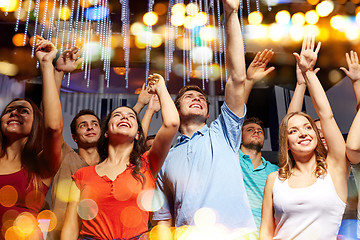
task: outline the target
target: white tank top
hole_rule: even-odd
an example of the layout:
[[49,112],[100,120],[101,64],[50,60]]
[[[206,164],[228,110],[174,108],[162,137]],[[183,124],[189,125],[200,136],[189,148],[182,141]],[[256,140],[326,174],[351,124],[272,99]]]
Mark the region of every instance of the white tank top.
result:
[[288,184],[288,180],[282,181],[277,177],[274,183],[273,190],[274,214],[276,227],[273,239],[278,239],[287,240],[291,239],[304,240],[335,240],[338,232],[346,205],[337,194],[329,172],[325,176],[319,177],[315,183],[310,186],[303,188],[290,188]]

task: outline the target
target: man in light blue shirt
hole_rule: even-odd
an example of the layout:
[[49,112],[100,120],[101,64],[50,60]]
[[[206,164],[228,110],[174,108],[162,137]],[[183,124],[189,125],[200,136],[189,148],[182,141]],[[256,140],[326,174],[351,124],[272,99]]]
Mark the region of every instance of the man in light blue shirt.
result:
[[239,151],[240,163],[243,173],[244,182],[252,212],[258,229],[260,229],[263,195],[264,189],[268,174],[277,170],[279,167],[267,161],[262,157],[261,152],[264,142],[264,126],[262,121],[257,118],[256,117],[245,119],[242,130],[242,140],[241,147]]
[[246,111],[245,87],[246,71],[244,54],[243,41],[238,15],[239,0],[223,0],[225,12],[225,25],[227,37],[229,74],[225,88],[225,102],[221,108],[221,114],[209,127],[205,124],[208,117],[208,102],[204,92],[198,86],[186,86],[180,90],[175,100],[175,104],[178,109],[180,120],[180,130],[181,134],[176,145],[170,150],[167,158],[158,176],[157,187],[165,196],[165,202],[162,208],[154,213],[153,220],[159,221],[163,224],[171,225],[172,220],[176,227],[196,224],[194,217],[196,212],[202,208],[210,209],[214,214],[216,224],[225,226],[229,230],[241,229],[255,230],[256,228],[249,204],[244,185],[242,173],[238,158],[238,150],[240,146],[242,125]]

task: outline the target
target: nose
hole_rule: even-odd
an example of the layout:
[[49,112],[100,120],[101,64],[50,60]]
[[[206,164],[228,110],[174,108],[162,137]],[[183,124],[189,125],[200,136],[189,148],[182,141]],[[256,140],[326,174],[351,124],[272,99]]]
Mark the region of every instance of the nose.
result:
[[19,111],[18,110],[17,108],[14,108],[12,111],[11,109],[10,116],[18,116]]
[[307,136],[307,133],[303,130],[299,130],[299,137],[302,137],[303,138]]

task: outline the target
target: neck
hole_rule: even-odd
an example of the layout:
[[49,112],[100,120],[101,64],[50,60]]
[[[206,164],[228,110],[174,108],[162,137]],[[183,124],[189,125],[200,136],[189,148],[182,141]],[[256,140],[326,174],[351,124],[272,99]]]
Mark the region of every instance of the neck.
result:
[[78,152],[79,156],[90,166],[92,165],[96,165],[100,161],[100,157],[96,147],[83,148],[79,147]]
[[133,149],[134,142],[130,142],[132,143],[124,143],[115,145],[109,143],[108,150],[108,156],[106,160],[107,163],[110,163],[116,165],[120,164],[124,164],[124,163],[128,164],[130,160],[130,155]]
[[316,163],[316,156],[314,153],[310,155],[307,155],[297,156],[293,154],[294,160],[295,158],[295,163],[294,170],[296,170],[300,172],[301,173],[307,173],[311,174],[314,173],[317,164]]
[[0,159],[0,162],[5,163],[6,161],[6,165],[9,166],[21,167],[21,156],[24,146],[26,142],[26,138],[22,138],[20,139],[14,140],[12,141],[8,139],[7,139],[6,143],[5,152],[4,156]]
[[246,155],[250,155],[249,156],[252,162],[254,169],[255,169],[262,164],[261,154],[262,153],[254,149],[251,149],[244,147],[242,144],[240,150]]
[[207,124],[204,122],[200,122],[194,121],[188,120],[190,121],[181,121],[180,128],[181,133],[189,137],[190,137],[197,131],[204,127]]

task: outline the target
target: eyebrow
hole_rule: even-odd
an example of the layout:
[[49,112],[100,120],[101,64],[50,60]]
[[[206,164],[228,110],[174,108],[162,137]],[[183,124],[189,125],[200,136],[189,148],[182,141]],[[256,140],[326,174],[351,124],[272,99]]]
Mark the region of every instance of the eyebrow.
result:
[[28,109],[30,111],[32,110],[28,107],[24,106],[9,106],[5,109],[7,110],[12,109]]

